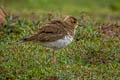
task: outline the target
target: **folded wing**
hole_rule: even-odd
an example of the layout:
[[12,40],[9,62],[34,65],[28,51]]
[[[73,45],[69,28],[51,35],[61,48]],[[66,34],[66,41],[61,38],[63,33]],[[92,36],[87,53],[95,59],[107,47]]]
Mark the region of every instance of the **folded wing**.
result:
[[54,21],[52,22],[47,24],[41,28],[39,30],[37,33],[31,36],[30,37],[23,40],[25,42],[29,41],[40,42],[44,43],[47,42],[51,42],[62,38],[67,34],[65,30],[64,24],[60,21]]

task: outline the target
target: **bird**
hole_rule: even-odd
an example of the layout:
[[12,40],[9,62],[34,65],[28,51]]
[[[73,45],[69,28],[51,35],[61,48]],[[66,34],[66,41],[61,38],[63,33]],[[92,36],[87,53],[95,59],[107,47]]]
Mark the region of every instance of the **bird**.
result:
[[74,38],[76,30],[77,27],[79,26],[76,18],[72,16],[66,16],[63,21],[61,20],[56,20],[49,22],[40,28],[37,33],[35,33],[27,38],[25,38],[21,41],[24,42],[31,42],[39,44],[39,45],[44,47],[51,48],[52,50],[53,59],[53,63],[56,63],[56,58],[55,53],[56,55],[55,51],[66,47],[70,44],[71,44]]

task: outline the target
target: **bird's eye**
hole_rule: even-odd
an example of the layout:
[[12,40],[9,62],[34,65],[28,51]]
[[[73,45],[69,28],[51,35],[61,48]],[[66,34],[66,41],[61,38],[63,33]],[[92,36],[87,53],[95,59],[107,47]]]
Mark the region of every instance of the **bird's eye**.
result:
[[76,23],[76,21],[73,21],[73,23]]

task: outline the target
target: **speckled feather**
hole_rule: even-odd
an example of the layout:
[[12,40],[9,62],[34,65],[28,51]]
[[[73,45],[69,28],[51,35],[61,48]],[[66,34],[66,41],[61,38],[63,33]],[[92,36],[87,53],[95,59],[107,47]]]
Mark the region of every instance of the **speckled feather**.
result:
[[[66,28],[67,25],[64,24],[60,21],[54,21],[52,22],[47,24],[41,28],[39,29],[37,33],[33,35],[28,38],[24,39],[25,43],[27,41],[42,42],[43,43],[48,42],[52,42],[62,38],[64,38],[64,36],[70,34]],[[72,32],[71,36],[75,35],[73,33]],[[70,30],[69,30],[69,31],[73,32]]]
[[47,24],[41,28],[40,28],[36,34],[34,34],[28,38],[24,39],[23,42],[27,42],[31,41],[36,43],[40,43],[39,44],[46,47],[58,49],[63,48],[70,44],[72,41],[74,37],[74,36],[75,31],[74,33],[75,29],[76,24],[75,26],[77,20],[73,17],[69,17],[69,19],[64,18],[66,19],[63,21],[64,22],[58,20],[54,21],[51,22]]

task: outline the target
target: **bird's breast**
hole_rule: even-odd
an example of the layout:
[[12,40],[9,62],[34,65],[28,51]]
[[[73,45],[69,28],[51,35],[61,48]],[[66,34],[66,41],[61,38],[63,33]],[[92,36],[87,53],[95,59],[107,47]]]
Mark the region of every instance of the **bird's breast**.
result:
[[42,46],[52,48],[59,49],[64,48],[70,44],[73,40],[73,36],[67,35],[65,36],[61,39],[55,41],[42,44]]

